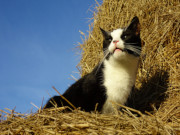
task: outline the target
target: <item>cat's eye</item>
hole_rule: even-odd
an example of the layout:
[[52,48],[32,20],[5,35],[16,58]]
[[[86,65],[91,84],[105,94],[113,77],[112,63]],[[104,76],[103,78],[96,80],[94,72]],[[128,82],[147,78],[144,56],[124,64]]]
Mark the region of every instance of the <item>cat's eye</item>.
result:
[[127,38],[127,35],[124,35],[120,38],[125,39]]
[[107,41],[111,42],[112,40],[112,38],[110,37],[106,39]]

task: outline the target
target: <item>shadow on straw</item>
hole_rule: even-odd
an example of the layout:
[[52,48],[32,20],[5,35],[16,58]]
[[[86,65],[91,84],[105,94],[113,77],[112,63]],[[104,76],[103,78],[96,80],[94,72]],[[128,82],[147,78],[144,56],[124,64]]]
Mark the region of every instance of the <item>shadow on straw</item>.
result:
[[129,99],[128,98],[127,106],[135,109],[140,111],[144,113],[145,111],[152,112],[156,111],[160,107],[161,103],[165,100],[167,96],[166,92],[168,87],[168,80],[169,76],[167,72],[165,71],[157,71],[154,76],[153,76],[146,81],[142,82],[142,85],[140,89],[139,90],[135,88],[132,92],[132,93]]

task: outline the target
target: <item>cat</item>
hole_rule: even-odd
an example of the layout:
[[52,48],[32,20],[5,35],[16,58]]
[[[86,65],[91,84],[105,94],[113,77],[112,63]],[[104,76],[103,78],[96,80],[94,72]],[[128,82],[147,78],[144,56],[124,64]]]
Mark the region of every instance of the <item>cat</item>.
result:
[[50,99],[45,106],[44,109],[53,107],[56,103],[57,107],[66,106],[72,107],[68,102],[64,100],[63,96],[71,103],[76,107],[80,107],[83,110],[89,112],[96,110],[102,113],[114,113],[115,109],[119,109],[119,107],[112,103],[116,103],[126,105],[127,100],[130,95],[135,82],[138,65],[139,59],[141,52],[140,26],[139,18],[135,16],[127,27],[118,29],[108,32],[100,28],[104,39],[103,42],[103,47],[104,57],[100,63],[93,69],[93,71],[87,74],[76,82],[66,90],[62,97],[60,96],[55,96]]

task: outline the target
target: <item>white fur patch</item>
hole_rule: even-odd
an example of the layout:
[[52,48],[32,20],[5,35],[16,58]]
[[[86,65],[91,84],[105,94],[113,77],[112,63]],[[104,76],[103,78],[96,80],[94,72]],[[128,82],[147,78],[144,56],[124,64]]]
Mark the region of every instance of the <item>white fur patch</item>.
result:
[[112,102],[115,102],[119,104],[125,104],[129,96],[133,86],[134,86],[136,75],[138,63],[139,58],[134,56],[127,53],[124,53],[124,56],[120,59],[118,60],[112,56],[110,56],[109,60],[105,60],[104,63],[104,84],[103,84],[106,88],[107,99],[104,104],[102,109],[102,113],[112,113],[114,112],[114,108]]
[[114,40],[120,40],[120,36],[118,35],[122,35],[123,31],[124,30],[120,28],[118,29],[117,29],[111,32],[111,36],[112,36]]
[[110,43],[109,48],[108,48],[111,53],[113,53],[113,52],[116,47],[113,42],[113,41],[117,40],[115,41],[118,41],[117,46],[119,48],[124,49],[124,43],[122,39],[121,38],[122,32],[123,34],[123,29],[117,29],[112,32],[111,33],[112,38],[112,42]]

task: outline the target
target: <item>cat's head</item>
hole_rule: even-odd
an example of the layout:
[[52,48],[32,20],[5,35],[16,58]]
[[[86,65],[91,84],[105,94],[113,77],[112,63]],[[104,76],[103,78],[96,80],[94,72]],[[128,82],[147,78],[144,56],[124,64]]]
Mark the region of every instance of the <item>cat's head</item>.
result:
[[126,28],[121,28],[114,30],[110,32],[108,32],[100,28],[103,34],[104,38],[103,45],[103,49],[106,56],[107,54],[107,58],[109,58],[111,56],[118,60],[119,59],[123,59],[130,55],[135,57],[139,57],[141,53],[141,47],[140,30],[140,25],[138,17],[134,17],[129,25],[130,26],[124,27]]

